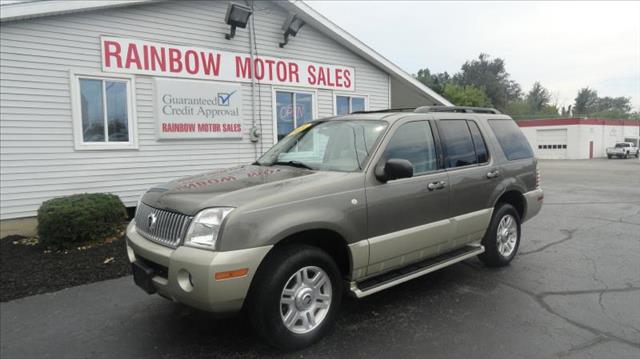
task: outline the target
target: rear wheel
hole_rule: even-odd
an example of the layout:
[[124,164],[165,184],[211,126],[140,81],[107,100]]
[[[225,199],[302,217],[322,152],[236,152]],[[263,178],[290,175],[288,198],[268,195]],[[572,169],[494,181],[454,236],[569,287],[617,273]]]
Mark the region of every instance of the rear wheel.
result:
[[513,205],[502,203],[495,208],[490,225],[482,241],[482,243],[485,248],[485,252],[478,256],[479,258],[486,266],[497,267],[508,265],[515,256],[519,247],[520,239],[520,217]]
[[333,259],[325,252],[315,247],[306,245],[290,245],[278,249],[267,257],[256,276],[248,300],[248,313],[256,332],[272,345],[284,349],[300,349],[317,341],[331,328],[340,305],[342,293],[342,282],[339,270]]
[[608,159],[611,159],[613,157],[611,155],[607,155]]

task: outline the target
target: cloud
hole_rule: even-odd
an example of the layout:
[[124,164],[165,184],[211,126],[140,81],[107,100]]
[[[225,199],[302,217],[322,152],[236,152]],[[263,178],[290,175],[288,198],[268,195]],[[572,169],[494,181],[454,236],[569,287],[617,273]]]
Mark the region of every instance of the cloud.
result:
[[640,109],[640,2],[388,2],[315,1],[307,3],[410,73],[426,66],[433,71],[457,72],[462,64],[482,52],[505,59],[511,76],[527,90],[537,80],[557,95],[560,105],[570,105],[579,89],[588,86],[596,89],[601,96],[630,96],[635,109]]

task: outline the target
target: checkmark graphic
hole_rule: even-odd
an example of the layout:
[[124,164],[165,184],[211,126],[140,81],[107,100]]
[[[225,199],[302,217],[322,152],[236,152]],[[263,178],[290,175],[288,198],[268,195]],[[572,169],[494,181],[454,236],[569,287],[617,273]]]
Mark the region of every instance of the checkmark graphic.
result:
[[218,96],[218,101],[219,105],[228,106],[229,106],[229,102],[230,98],[236,91],[233,91],[233,92],[226,94],[228,93],[219,93]]

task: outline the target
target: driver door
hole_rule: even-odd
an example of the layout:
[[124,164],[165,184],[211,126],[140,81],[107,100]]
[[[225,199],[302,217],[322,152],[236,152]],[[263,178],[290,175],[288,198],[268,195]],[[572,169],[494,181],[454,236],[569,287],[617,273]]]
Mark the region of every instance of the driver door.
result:
[[373,167],[384,164],[388,159],[406,159],[414,166],[413,177],[394,180],[382,183],[373,176],[369,176],[366,191],[368,211],[368,229],[370,252],[369,265],[367,269],[367,276],[436,255],[440,252],[442,244],[452,237],[449,216],[449,196],[448,175],[441,167],[434,135],[435,128],[429,120],[405,122],[397,125],[383,145],[384,149]]

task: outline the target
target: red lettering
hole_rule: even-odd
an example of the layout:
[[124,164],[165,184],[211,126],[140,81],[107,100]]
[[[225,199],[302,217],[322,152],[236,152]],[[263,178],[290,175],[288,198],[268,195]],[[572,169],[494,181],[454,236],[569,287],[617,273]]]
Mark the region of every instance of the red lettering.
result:
[[299,72],[299,67],[297,63],[289,63],[289,80],[290,82],[294,82],[294,79],[293,79],[295,76],[295,83],[299,83],[299,75],[298,70]]
[[180,60],[181,58],[181,53],[179,49],[175,48],[169,48],[168,52],[169,54],[169,68],[170,72],[177,73],[181,72],[182,70],[182,64]]
[[309,65],[307,69],[308,71],[308,83],[311,85],[315,85],[317,80],[316,81],[315,66],[311,65]]
[[251,78],[251,67],[250,58],[244,57],[243,59],[240,55],[235,57],[236,69],[236,77],[249,78]]
[[278,80],[278,81],[283,82],[287,81],[286,64],[286,63],[282,61],[278,61],[276,65],[276,76]]
[[197,54],[194,50],[187,50],[185,53],[185,58],[184,60],[185,64],[185,68],[188,73],[193,75],[194,74],[198,73],[199,69],[198,55]]
[[254,61],[254,75],[257,80],[262,80],[264,77],[264,63],[262,59],[258,58],[257,57]]
[[347,69],[345,69],[344,72],[345,81],[344,83],[344,87],[349,88],[351,88],[352,83],[351,80],[351,72]]
[[326,85],[326,81],[324,69],[323,70],[322,66],[319,66],[318,71],[318,75],[317,84],[320,85]]
[[215,56],[211,53],[207,53],[205,58],[205,53],[201,51],[201,55],[203,70],[206,75],[214,74],[212,75],[218,77],[220,66],[220,54],[216,54]]
[[166,70],[166,54],[164,46],[159,49],[160,51],[154,46],[153,45],[150,49],[151,63],[151,68],[154,72],[156,69],[156,67],[158,67],[160,71],[165,72]]
[[114,57],[118,68],[122,68],[122,61],[120,56],[121,48],[120,44],[114,41],[104,40],[104,61],[105,67],[111,67],[111,57]]
[[275,60],[265,60],[265,64],[266,62],[268,65],[268,76],[270,81],[273,80],[273,65],[275,62]]
[[125,68],[129,69],[130,68],[132,63],[135,64],[138,69],[142,69],[142,67],[137,49],[136,44],[132,43],[131,42],[128,46],[125,65]]
[[342,87],[342,69],[337,69],[335,70],[336,78],[336,87]]
[[145,70],[149,70],[149,48],[147,45],[143,45],[143,60],[144,68]]
[[335,87],[335,83],[333,82],[332,81],[332,77],[333,77],[331,73],[330,68],[326,68],[327,85],[333,87]]

